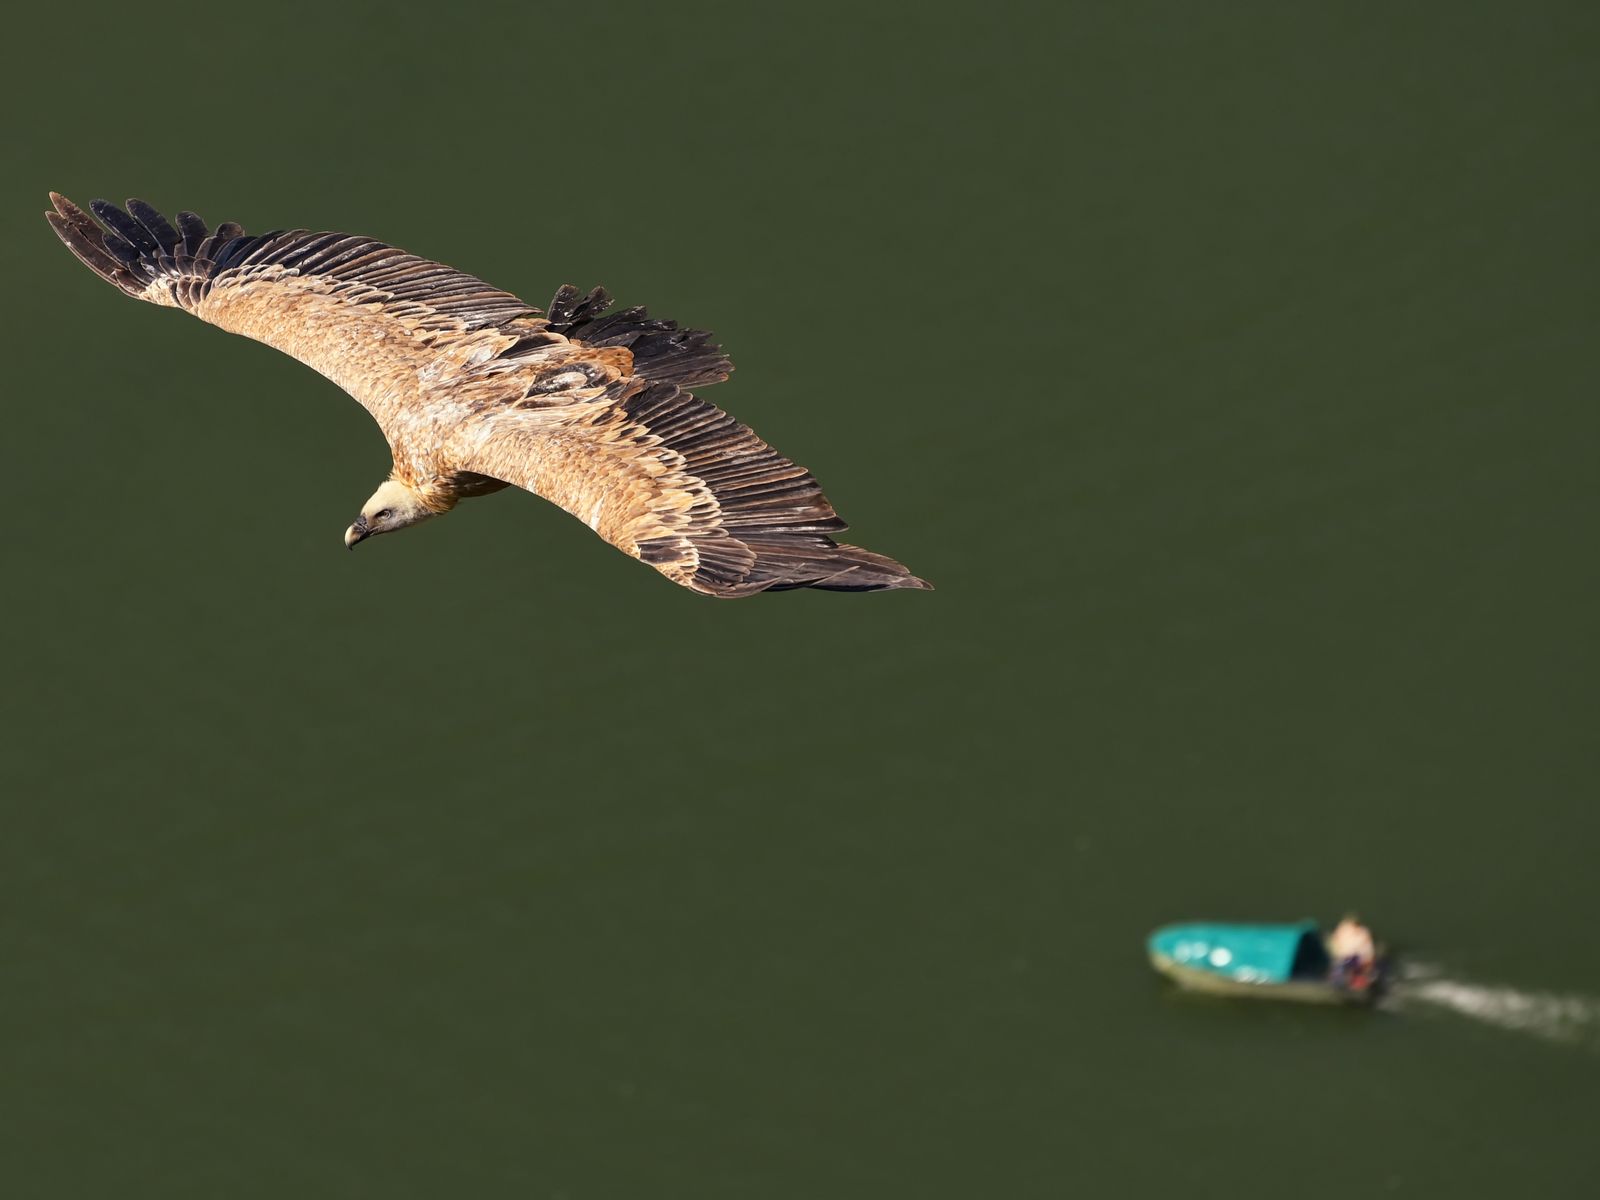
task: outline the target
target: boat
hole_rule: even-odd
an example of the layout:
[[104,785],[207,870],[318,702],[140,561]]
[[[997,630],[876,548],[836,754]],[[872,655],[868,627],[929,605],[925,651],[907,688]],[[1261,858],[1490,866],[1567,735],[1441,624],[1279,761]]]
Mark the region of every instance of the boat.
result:
[[1152,966],[1186,989],[1238,997],[1332,1004],[1368,1004],[1381,992],[1385,974],[1382,947],[1369,964],[1335,963],[1328,952],[1327,939],[1313,920],[1292,923],[1266,924],[1187,923],[1165,926],[1148,935],[1147,945]]

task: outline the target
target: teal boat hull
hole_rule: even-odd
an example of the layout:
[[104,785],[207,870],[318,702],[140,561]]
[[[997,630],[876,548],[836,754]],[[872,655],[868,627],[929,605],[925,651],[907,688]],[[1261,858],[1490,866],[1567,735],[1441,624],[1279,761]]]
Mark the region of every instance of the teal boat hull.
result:
[[1313,921],[1288,924],[1258,925],[1195,923],[1162,927],[1151,934],[1146,945],[1152,966],[1186,990],[1230,997],[1332,1005],[1370,1005],[1381,989],[1382,969],[1373,973],[1364,986],[1351,986],[1342,979],[1328,957],[1323,937]]

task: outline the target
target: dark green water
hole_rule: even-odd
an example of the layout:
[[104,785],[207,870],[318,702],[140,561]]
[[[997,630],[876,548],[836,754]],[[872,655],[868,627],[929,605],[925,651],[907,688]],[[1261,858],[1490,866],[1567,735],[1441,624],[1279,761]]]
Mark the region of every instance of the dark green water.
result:
[[[1161,988],[1141,960],[1144,932],[1179,917],[1291,918],[1357,907],[1415,957],[1492,986],[1599,997],[1594,651],[1598,11],[1587,5],[1282,6],[840,7],[521,5],[475,16],[360,4],[230,10],[43,7],[10,22],[4,75],[5,587],[0,924],[0,1186],[7,1196],[950,1197],[1590,1195],[1600,1053],[1426,1004],[1372,1015],[1189,1002]],[[781,595],[722,605],[676,590],[535,498],[508,492],[348,555],[339,535],[389,464],[366,415],[292,360],[105,288],[64,253],[40,218],[47,188],[195,208],[212,219],[381,235],[542,302],[559,283],[594,284],[720,334],[741,369],[711,396],[817,472],[859,539],[935,581],[933,595]]]

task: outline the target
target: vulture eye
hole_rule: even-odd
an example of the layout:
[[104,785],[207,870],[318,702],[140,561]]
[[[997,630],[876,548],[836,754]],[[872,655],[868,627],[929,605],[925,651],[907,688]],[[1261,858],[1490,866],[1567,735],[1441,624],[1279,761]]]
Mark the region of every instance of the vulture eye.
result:
[[386,508],[379,511],[375,514],[374,519],[380,521],[388,519],[392,514],[392,509]]

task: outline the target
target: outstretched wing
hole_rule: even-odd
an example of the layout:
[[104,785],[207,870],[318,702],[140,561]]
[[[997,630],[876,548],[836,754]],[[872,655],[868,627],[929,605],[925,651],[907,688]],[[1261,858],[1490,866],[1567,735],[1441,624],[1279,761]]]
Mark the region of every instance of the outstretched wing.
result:
[[607,541],[695,591],[724,598],[799,587],[857,591],[929,587],[895,560],[834,540],[831,535],[846,528],[811,474],[771,448],[746,426],[689,392],[686,385],[723,379],[729,367],[705,334],[653,321],[639,308],[604,316],[609,299],[600,289],[580,299],[572,288],[562,288],[548,309],[551,327],[579,345],[628,344],[633,358],[631,373],[604,388],[592,401],[574,405],[499,408],[465,425],[458,459],[466,469],[531,490],[580,518]]
[[248,237],[237,223],[224,223],[211,232],[197,215],[183,211],[171,223],[143,200],[128,200],[126,211],[99,199],[89,205],[104,227],[64,197],[50,193],[55,212],[45,214],[61,240],[92,271],[134,298],[184,308],[209,322],[276,347],[337,382],[373,413],[389,437],[426,414],[418,409],[422,393],[544,325],[533,306],[474,277],[368,237],[334,232],[276,231]]

